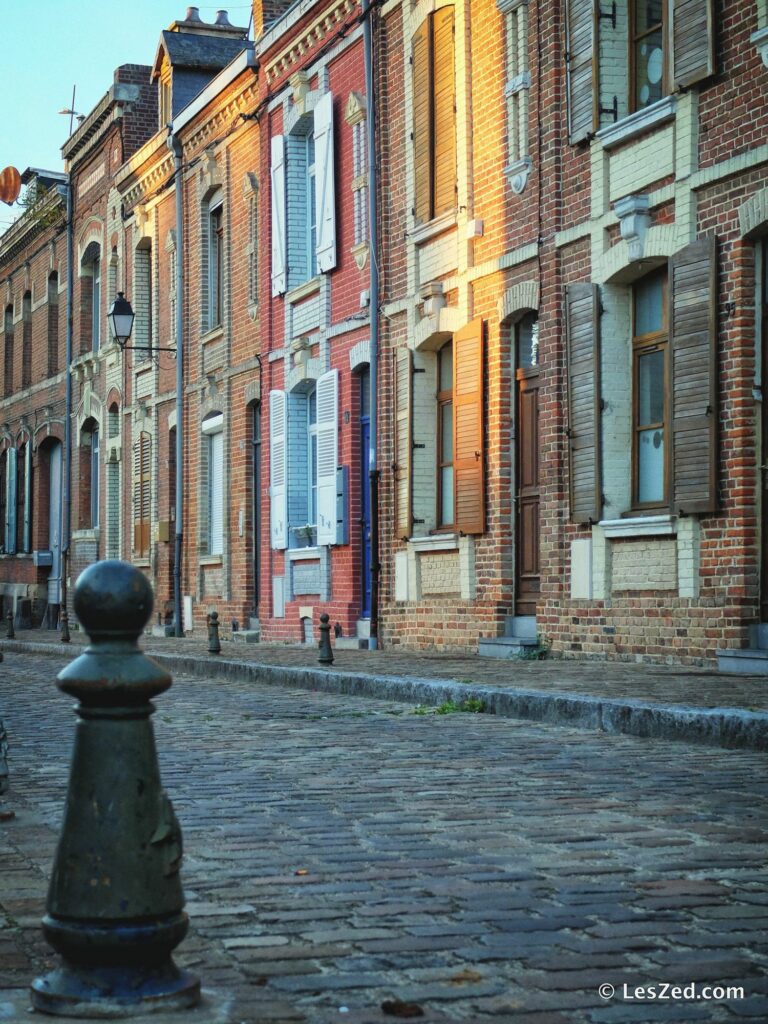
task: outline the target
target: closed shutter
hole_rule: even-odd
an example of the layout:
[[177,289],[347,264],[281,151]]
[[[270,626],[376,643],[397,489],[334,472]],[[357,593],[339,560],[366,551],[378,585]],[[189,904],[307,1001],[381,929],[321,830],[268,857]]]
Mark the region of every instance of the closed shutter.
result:
[[595,55],[595,29],[594,0],[567,0],[567,77],[569,142],[575,143],[588,138],[594,128],[594,102],[593,63]]
[[337,539],[336,534],[336,473],[338,457],[338,370],[334,369],[318,378],[316,386],[317,412],[317,544],[335,544]]
[[133,545],[135,553],[140,557],[147,557],[149,553],[150,535],[151,460],[151,435],[143,430],[133,448],[134,522],[134,538]]
[[5,541],[5,552],[11,554],[16,552],[16,524],[17,480],[17,453],[15,448],[9,448],[7,453],[6,478],[6,505],[7,511]]
[[285,391],[272,390],[269,397],[270,473],[270,525],[271,545],[273,549],[285,549],[288,545],[287,496],[287,404]]
[[433,14],[433,97],[434,109],[432,134],[434,151],[433,184],[434,201],[432,213],[434,217],[455,209],[456,205],[456,123],[454,55],[454,7],[444,7]]
[[430,19],[426,18],[414,36],[412,43],[413,126],[414,176],[414,215],[417,221],[429,221],[432,216],[432,204],[431,199],[432,187],[431,176],[432,154],[430,49],[429,40]]
[[393,373],[395,381],[395,398],[394,457],[395,489],[394,500],[395,504],[394,515],[395,536],[399,539],[406,539],[411,536],[412,528],[411,498],[412,452],[411,412],[412,398],[412,354],[410,349],[403,347],[393,350]]
[[479,534],[483,532],[485,507],[484,494],[483,396],[483,320],[477,318],[455,334],[453,344],[453,412],[455,524],[460,533]]
[[272,233],[272,260],[271,275],[273,296],[280,295],[286,291],[287,283],[286,215],[285,147],[283,136],[274,136],[271,141],[271,211]]
[[717,508],[716,476],[717,442],[717,341],[715,307],[716,291],[716,256],[714,236],[707,236],[689,245],[673,257],[671,264],[671,314],[673,441],[673,508],[678,514],[711,512]]
[[600,464],[600,367],[599,294],[596,286],[585,283],[568,286],[566,295],[567,335],[569,440],[570,488],[570,512],[572,521],[582,525],[599,521],[602,507]]
[[23,508],[24,523],[23,521],[23,550],[29,553],[32,549],[32,476],[33,472],[32,463],[32,445],[31,440],[25,445],[24,497]]
[[714,74],[715,68],[714,25],[713,0],[672,0],[673,22],[672,28],[674,60],[674,83],[677,88],[686,88]]
[[325,93],[317,103],[314,114],[314,130],[316,174],[319,178],[319,186],[316,190],[316,213],[317,235],[316,254],[318,270],[324,273],[336,267],[335,181],[333,125],[333,97],[331,93]]
[[209,486],[209,523],[208,552],[212,555],[223,554],[223,477],[224,463],[223,430],[208,435],[209,454],[209,472],[208,476]]

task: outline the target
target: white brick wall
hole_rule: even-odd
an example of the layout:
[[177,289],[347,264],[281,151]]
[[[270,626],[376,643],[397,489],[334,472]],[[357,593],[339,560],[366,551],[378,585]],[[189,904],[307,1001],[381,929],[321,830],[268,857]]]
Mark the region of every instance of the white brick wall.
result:
[[677,561],[677,543],[675,539],[658,539],[640,538],[636,540],[617,541],[612,543],[612,573],[611,588],[613,592],[632,590],[649,590],[676,591],[678,584]]

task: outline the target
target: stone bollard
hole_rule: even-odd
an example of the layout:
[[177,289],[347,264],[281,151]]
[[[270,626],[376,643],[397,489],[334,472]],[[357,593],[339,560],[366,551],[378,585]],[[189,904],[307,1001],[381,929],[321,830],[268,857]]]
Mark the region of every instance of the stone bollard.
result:
[[207,616],[208,638],[208,653],[217,654],[221,653],[221,646],[219,636],[219,629],[218,612],[214,611]]
[[68,613],[65,607],[61,612],[60,618],[61,622],[60,638],[60,642],[65,643],[71,643],[68,619]]
[[15,633],[13,619],[13,612],[9,610],[7,617],[7,639],[15,639]]
[[34,1009],[61,1016],[113,1017],[192,1007],[199,1001],[199,980],[175,965],[170,954],[187,933],[188,924],[179,872],[182,853],[181,830],[168,797],[162,788],[150,715],[156,710],[150,700],[170,687],[172,677],[138,648],[137,641],[152,612],[152,588],[144,575],[127,563],[115,560],[93,563],[79,576],[74,595],[74,609],[91,641],[85,653],[70,663],[58,676],[58,688],[80,701],[65,813],[49,889],[43,927],[45,938],[62,958],[61,965],[32,983],[31,996]]
[[318,660],[320,664],[329,665],[333,664],[334,657],[330,641],[330,633],[331,627],[329,621],[329,616],[326,612],[320,615],[320,623],[319,628],[320,632],[319,651],[319,655]]

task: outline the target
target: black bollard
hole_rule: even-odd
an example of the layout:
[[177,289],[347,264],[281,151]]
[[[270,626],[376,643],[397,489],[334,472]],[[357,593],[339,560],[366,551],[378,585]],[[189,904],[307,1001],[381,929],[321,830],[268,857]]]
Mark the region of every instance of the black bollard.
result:
[[334,657],[330,641],[330,629],[329,616],[326,612],[320,615],[320,627],[319,656],[318,660],[320,664],[331,665],[334,661]]
[[84,654],[70,663],[58,676],[58,688],[80,701],[65,813],[49,889],[43,927],[45,938],[62,958],[61,965],[32,983],[31,996],[34,1009],[61,1016],[113,1017],[192,1007],[199,1001],[199,980],[175,965],[170,954],[186,935],[188,924],[179,872],[182,853],[182,833],[169,799],[162,787],[150,715],[156,710],[150,700],[171,687],[171,676],[138,648],[137,641],[152,612],[152,589],[144,574],[127,563],[114,560],[95,563],[82,572],[75,589],[74,609],[91,641]]
[[60,618],[61,622],[60,638],[60,642],[65,643],[70,643],[71,641],[68,620],[68,613],[65,607],[61,612]]
[[219,631],[218,612],[214,611],[207,616],[208,638],[208,653],[217,654],[221,653],[221,646],[219,636]]
[[7,639],[15,639],[15,633],[13,619],[13,612],[9,610],[7,617]]

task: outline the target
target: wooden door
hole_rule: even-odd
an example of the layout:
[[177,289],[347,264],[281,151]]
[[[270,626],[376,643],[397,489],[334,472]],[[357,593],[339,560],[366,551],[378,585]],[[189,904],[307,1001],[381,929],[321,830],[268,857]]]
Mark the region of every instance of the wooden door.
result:
[[515,610],[517,615],[535,615],[540,591],[539,547],[539,485],[539,410],[538,405],[539,375],[537,366],[517,370],[516,475],[516,601]]

